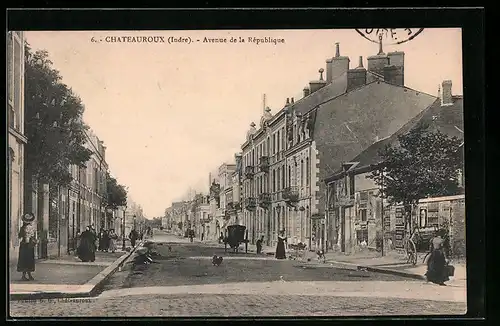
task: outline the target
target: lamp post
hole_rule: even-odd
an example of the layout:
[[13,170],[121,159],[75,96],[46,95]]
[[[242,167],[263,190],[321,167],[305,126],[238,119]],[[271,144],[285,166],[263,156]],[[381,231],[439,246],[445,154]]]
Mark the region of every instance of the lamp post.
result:
[[122,225],[122,250],[124,251],[126,250],[125,235],[125,218],[126,214],[127,206],[124,206],[123,216]]

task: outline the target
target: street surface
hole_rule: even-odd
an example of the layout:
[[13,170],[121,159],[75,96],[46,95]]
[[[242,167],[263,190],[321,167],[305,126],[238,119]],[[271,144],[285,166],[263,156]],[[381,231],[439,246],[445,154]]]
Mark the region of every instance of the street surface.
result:
[[[126,264],[122,270],[114,274],[99,296],[91,299],[74,299],[70,301],[10,302],[11,316],[216,316],[353,316],[423,314],[462,314],[466,313],[465,289],[457,286],[442,287],[421,281],[409,280],[398,276],[339,268],[327,264],[275,259],[271,256],[259,256],[253,253],[224,253],[223,245],[210,245],[195,243],[167,234],[155,235],[156,249],[161,255],[153,264],[133,269],[131,264]],[[225,257],[220,267],[213,266],[210,259],[214,254]]]

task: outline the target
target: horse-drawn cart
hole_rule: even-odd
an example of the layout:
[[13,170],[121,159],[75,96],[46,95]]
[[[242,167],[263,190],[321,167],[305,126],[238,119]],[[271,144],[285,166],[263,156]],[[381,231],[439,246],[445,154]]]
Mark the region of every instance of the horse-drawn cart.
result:
[[236,254],[239,250],[240,244],[245,243],[245,253],[249,252],[248,251],[248,232],[245,226],[239,225],[231,225],[227,227],[227,234],[224,239],[225,251],[226,253],[228,245]]

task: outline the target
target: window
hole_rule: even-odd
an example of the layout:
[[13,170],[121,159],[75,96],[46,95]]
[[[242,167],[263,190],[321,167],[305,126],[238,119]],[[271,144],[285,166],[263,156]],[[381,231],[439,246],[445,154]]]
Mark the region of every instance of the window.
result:
[[285,180],[286,173],[285,166],[284,168],[283,166],[281,176],[282,180],[281,184],[282,190],[286,185],[285,186],[286,178]]
[[361,221],[365,222],[366,220],[367,222],[367,210],[368,209],[364,208],[359,210]]
[[368,198],[368,192],[364,191],[362,192],[360,192],[360,200],[362,201],[366,201]]
[[282,149],[285,150],[286,150],[286,139],[285,132],[285,128],[284,126],[281,130],[282,139],[281,137],[282,145]]
[[303,160],[301,160],[300,167],[301,171],[300,172],[300,182],[302,188],[304,184],[304,164]]
[[276,134],[273,134],[273,151],[272,149],[273,156],[276,152]]
[[275,190],[279,191],[280,189],[281,172],[281,171],[280,167],[278,167],[277,170],[277,189]]
[[298,173],[298,165],[296,161],[295,160],[294,169],[294,178],[295,180],[294,185],[297,185],[298,181],[297,183],[298,179],[297,181]]
[[309,186],[310,184],[310,172],[311,174],[310,168],[310,164],[308,156],[306,159],[306,186]]
[[270,139],[268,136],[267,140],[267,144],[266,148],[267,146],[266,150],[267,149],[266,153],[269,157],[271,153],[270,144]]
[[276,170],[273,170],[273,177],[272,175],[273,181],[273,192],[277,191],[276,190],[275,184],[276,180]]
[[291,184],[291,166],[288,166],[288,185],[290,188]]
[[277,151],[279,154],[280,150],[280,138],[281,140],[280,135],[280,130],[278,130],[277,135]]
[[8,100],[13,102],[14,98],[14,89],[13,85],[14,83],[13,62],[13,41],[12,32],[8,32],[7,43],[7,61],[8,59],[7,68],[7,73],[8,79],[7,83],[8,93]]
[[24,59],[21,56],[22,51],[20,43],[17,41],[14,42],[14,107],[16,120],[15,118],[15,128],[19,130],[19,121],[21,106],[21,76],[22,72],[21,71],[21,65]]
[[427,222],[429,226],[435,226],[439,225],[439,204],[437,203],[429,203],[427,210]]
[[428,220],[427,215],[427,209],[423,208],[421,208],[419,214],[419,224],[420,228],[425,228],[427,225]]

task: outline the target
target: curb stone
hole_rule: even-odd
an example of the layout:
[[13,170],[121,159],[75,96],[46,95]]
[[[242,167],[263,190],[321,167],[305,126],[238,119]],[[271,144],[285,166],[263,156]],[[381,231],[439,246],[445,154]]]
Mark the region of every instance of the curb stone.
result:
[[125,253],[116,260],[110,265],[86,283],[78,286],[79,290],[65,292],[57,291],[39,291],[35,292],[13,293],[9,295],[11,301],[26,300],[58,299],[67,298],[87,298],[95,296],[101,287],[124,263],[143,243],[142,241],[129,251]]
[[334,261],[326,261],[331,264],[338,265],[349,268],[359,270],[364,270],[372,272],[395,275],[415,279],[422,280],[426,280],[426,277],[423,275],[409,272],[405,271],[396,270],[392,269],[375,267],[371,266],[359,265],[351,263],[342,262]]

